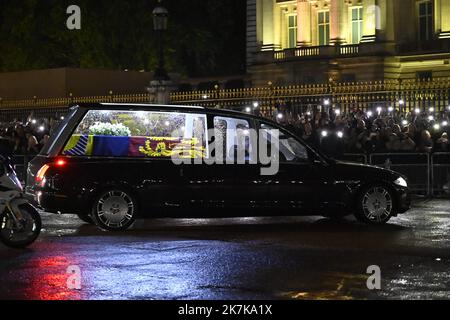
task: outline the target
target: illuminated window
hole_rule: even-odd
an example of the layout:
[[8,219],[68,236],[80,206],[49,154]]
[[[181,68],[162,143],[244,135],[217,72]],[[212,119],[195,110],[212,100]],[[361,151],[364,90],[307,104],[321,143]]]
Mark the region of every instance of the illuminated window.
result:
[[288,26],[288,44],[287,42],[288,48],[295,48],[297,45],[297,15],[288,15],[287,20]]
[[[279,132],[279,138],[272,137],[272,132],[277,129],[270,125],[265,123],[261,123],[261,137],[263,141],[266,141],[268,150],[274,146],[278,146],[278,149],[280,158],[280,162],[301,162],[308,163],[308,152],[304,145],[303,145],[296,139],[286,134]],[[278,143],[274,143],[273,139],[278,140]]]
[[425,1],[419,3],[418,11],[419,19],[419,40],[423,41],[427,41],[432,39],[433,35],[433,6],[431,1]]
[[351,37],[351,42],[352,44],[356,44],[360,43],[362,37],[363,27],[363,8],[361,7],[353,7],[355,8],[351,8],[351,28],[352,32]]
[[322,12],[318,12],[318,44],[321,46],[325,45],[329,45],[330,33],[330,18],[329,11],[320,11]]
[[215,117],[214,119],[215,153],[215,158],[227,161],[234,161],[234,163],[245,163],[245,161],[254,161],[252,152],[253,148],[250,133],[250,126],[247,120],[233,118]]

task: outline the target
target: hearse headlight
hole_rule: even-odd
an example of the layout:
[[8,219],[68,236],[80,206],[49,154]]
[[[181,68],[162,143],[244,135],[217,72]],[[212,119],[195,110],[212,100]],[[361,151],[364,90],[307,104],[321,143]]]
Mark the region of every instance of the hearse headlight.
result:
[[408,186],[407,182],[403,177],[399,177],[398,179],[394,181],[394,185],[395,184],[399,186],[407,188]]

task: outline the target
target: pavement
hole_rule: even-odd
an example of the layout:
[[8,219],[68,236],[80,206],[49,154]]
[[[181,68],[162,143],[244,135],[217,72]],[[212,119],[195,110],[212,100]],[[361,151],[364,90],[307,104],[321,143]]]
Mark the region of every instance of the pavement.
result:
[[[131,231],[117,233],[104,232],[69,215],[59,216],[43,213],[43,231],[38,241],[27,250],[13,250],[0,245],[0,299],[49,300],[113,300],[122,299],[155,300],[184,300],[211,299],[218,300],[263,299],[335,299],[339,300],[362,299],[450,299],[450,200],[421,200],[414,203],[414,208],[406,214],[393,219],[388,225],[380,227],[361,225],[352,218],[336,221],[319,217],[275,217],[231,219],[161,219],[137,221]],[[381,289],[368,290],[367,282],[374,283],[367,270],[370,265],[380,267]]]

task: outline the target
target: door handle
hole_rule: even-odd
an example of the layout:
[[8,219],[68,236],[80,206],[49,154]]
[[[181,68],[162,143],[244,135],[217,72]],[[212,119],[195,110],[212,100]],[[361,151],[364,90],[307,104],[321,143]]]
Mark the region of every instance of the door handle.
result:
[[180,170],[180,177],[184,177],[184,171],[182,167]]

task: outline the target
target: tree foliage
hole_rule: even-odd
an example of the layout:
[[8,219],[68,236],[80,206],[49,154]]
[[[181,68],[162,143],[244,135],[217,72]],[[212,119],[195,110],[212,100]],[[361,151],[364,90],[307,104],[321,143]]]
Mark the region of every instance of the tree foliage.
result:
[[[64,67],[97,68],[141,70],[153,70],[156,64],[157,41],[153,29],[152,11],[157,4],[157,0],[135,0],[131,1],[117,0],[0,0],[0,71],[9,71]],[[245,54],[245,0],[167,0],[162,3],[170,11],[169,26],[165,39],[165,52],[168,69],[191,76],[216,75],[239,73],[244,71]],[[73,4],[80,6],[82,15],[82,29],[71,31],[66,28],[67,7]]]

